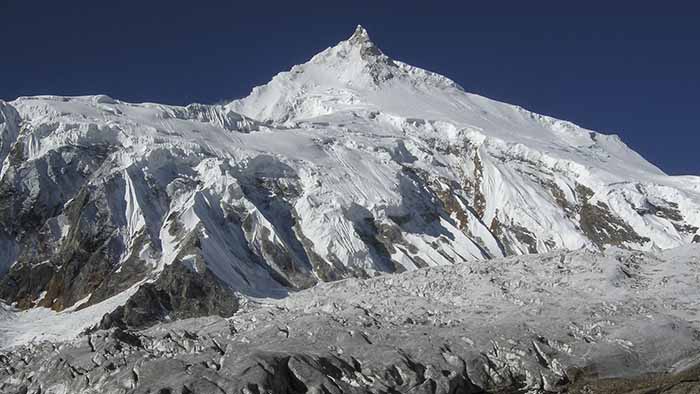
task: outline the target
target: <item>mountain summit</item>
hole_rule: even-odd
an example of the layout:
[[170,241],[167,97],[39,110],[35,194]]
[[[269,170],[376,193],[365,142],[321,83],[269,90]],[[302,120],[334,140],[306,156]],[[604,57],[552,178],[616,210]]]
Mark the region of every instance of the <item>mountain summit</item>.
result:
[[359,25],[350,38],[313,56],[307,63],[295,66],[289,71],[278,74],[268,84],[254,88],[248,97],[233,102],[228,107],[234,111],[263,121],[284,122],[313,117],[327,113],[340,111],[344,107],[378,109],[395,100],[398,95],[408,99],[420,100],[435,95],[432,90],[461,91],[461,87],[446,77],[394,60],[385,55],[370,39],[366,30]]
[[[395,66],[391,60],[383,54],[381,50],[372,42],[367,31],[360,25],[358,25],[354,33],[346,42],[352,47],[358,47],[360,50],[360,58],[367,62],[377,62],[380,58],[383,63],[388,65]],[[343,46],[343,43],[338,44]]]
[[370,39],[369,34],[365,28],[358,24],[354,32],[348,40],[350,42],[356,44],[361,45],[365,43],[369,43],[370,45],[374,45]]

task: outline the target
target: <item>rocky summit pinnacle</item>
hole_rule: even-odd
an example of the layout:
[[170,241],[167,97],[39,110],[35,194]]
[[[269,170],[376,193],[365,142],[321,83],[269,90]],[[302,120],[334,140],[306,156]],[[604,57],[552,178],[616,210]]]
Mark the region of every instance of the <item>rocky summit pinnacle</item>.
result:
[[368,70],[374,74],[382,73],[387,71],[379,69],[371,64],[378,63],[390,66],[394,66],[393,61],[382,52],[370,39],[368,32],[359,24],[352,35],[347,41],[351,46],[360,48],[359,53],[361,59],[371,65]]
[[353,43],[358,43],[371,42],[370,39],[369,35],[366,29],[362,26],[358,24],[352,36],[347,40]]

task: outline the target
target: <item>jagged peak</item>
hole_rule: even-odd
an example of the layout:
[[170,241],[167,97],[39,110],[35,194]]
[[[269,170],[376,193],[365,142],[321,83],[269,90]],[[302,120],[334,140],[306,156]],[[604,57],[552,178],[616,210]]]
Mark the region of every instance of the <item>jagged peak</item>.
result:
[[363,26],[358,24],[354,32],[347,41],[351,42],[352,43],[371,43],[371,41],[369,35],[367,31]]
[[356,29],[349,39],[339,44],[340,45],[349,44],[351,48],[359,48],[359,53],[361,58],[366,61],[371,61],[381,59],[383,63],[391,63],[391,61],[371,40],[369,34],[365,28],[361,25],[357,25]]
[[[463,91],[461,87],[447,77],[394,60],[385,54],[371,41],[369,33],[362,25],[357,25],[352,35],[346,39],[314,55],[308,62],[293,66],[290,71],[278,73],[268,84],[254,88],[248,97],[233,101],[226,107],[256,120],[282,122],[297,118],[306,118],[337,111],[346,103],[352,102],[356,106],[360,101],[370,106],[374,93],[381,91],[384,97],[393,94],[388,89],[390,85],[403,86],[398,96],[410,91],[417,95],[429,98],[434,93],[427,93],[431,89],[455,89]],[[341,95],[343,100],[332,97],[329,92],[336,96]],[[310,94],[313,90],[318,93]]]

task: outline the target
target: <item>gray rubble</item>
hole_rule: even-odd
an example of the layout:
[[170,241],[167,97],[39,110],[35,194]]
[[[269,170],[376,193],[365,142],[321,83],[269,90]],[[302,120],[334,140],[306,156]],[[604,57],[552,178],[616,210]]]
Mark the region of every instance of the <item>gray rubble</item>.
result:
[[606,252],[559,252],[426,269],[368,279],[351,279],[319,285],[281,299],[245,299],[231,318],[211,317],[186,319],[138,330],[115,328],[94,331],[63,343],[37,343],[6,350],[0,357],[0,390],[10,393],[455,393],[645,392],[692,393],[700,389],[700,325],[698,321],[700,260],[697,246],[658,254],[613,250]]

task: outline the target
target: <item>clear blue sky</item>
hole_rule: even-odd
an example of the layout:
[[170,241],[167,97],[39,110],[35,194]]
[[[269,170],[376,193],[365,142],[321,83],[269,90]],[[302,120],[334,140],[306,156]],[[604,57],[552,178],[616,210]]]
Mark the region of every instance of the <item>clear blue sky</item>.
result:
[[464,86],[466,90],[567,120],[598,131],[618,133],[633,148],[668,173],[700,175],[700,98],[700,9],[691,2],[627,2],[471,1],[447,2],[407,1],[242,2],[206,1],[45,1],[3,0],[0,5],[0,99],[10,100],[21,95],[53,94],[75,95],[103,93],[122,100],[162,102],[171,104],[208,103],[245,96],[253,86],[267,82],[277,72],[286,70],[350,35],[358,23],[366,27],[375,43],[389,56],[446,75]]

